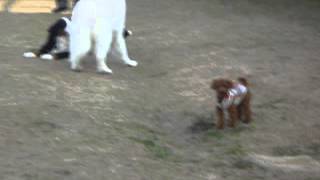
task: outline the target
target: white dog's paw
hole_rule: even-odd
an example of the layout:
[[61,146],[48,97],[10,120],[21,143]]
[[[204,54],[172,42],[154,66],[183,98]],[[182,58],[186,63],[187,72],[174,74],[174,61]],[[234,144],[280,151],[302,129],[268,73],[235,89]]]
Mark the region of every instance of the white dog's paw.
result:
[[124,63],[127,65],[131,67],[134,67],[138,66],[138,62],[134,60],[128,60]]
[[75,72],[79,72],[83,69],[81,65],[73,63],[71,63],[70,68],[71,70]]
[[45,60],[52,60],[55,58],[50,54],[42,54],[40,57],[40,59]]
[[23,55],[24,58],[36,58],[37,57],[35,53],[33,52],[25,52]]
[[103,74],[112,74],[113,72],[111,69],[106,66],[107,67],[99,67],[97,68],[97,72]]

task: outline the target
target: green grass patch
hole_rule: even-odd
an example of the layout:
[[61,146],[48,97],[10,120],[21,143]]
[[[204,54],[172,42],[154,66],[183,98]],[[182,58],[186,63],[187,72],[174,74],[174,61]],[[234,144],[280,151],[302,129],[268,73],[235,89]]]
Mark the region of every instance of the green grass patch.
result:
[[214,138],[219,140],[223,138],[224,136],[223,132],[215,130],[209,130],[206,134],[207,137]]
[[134,141],[143,145],[144,145],[145,149],[152,153],[154,157],[162,159],[166,159],[167,158],[172,154],[170,149],[167,147],[161,145],[155,141],[154,140],[144,139],[140,139],[132,137],[128,138]]
[[234,163],[233,164],[234,167],[238,169],[246,170],[254,168],[254,164],[252,162],[242,159],[239,160]]
[[246,156],[247,154],[247,153],[243,147],[244,146],[239,145],[241,144],[237,144],[231,147],[226,149],[226,153],[229,155],[240,156]]
[[149,136],[162,135],[164,134],[160,132],[155,130],[150,127],[146,126],[146,125],[134,122],[129,122],[131,123],[126,123],[126,127],[130,129],[134,129],[136,131],[134,132],[139,132],[143,134],[147,134]]

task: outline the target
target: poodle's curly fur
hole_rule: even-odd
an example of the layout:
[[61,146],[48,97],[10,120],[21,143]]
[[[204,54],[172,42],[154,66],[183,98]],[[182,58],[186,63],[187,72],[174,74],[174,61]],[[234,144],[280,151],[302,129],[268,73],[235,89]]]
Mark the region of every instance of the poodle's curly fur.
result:
[[251,110],[250,106],[251,96],[252,96],[248,86],[248,81],[244,78],[240,77],[242,78],[238,78],[238,82],[235,82],[229,79],[221,78],[213,80],[211,84],[211,88],[216,91],[217,99],[217,103],[216,110],[218,118],[217,125],[217,129],[223,129],[225,122],[225,116],[229,116],[229,120],[228,127],[235,127],[237,120],[241,118],[244,123],[249,123],[251,120]]

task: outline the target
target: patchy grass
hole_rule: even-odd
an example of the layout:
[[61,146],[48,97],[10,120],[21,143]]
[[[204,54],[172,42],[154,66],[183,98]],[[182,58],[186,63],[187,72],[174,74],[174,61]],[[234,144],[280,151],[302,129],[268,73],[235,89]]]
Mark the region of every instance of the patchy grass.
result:
[[319,177],[308,177],[310,178],[306,178],[305,180],[319,180]]
[[244,159],[241,159],[233,163],[233,167],[234,167],[238,169],[246,170],[254,168],[254,164],[253,163],[249,161]]
[[291,145],[289,146],[281,147],[277,147],[273,148],[273,154],[279,156],[292,156],[301,155],[303,151],[301,147],[298,145]]
[[162,145],[159,139],[164,134],[152,129],[152,128],[142,124],[138,123],[130,122],[132,123],[127,124],[127,128],[134,129],[136,133],[129,135],[129,139],[135,142],[143,145],[145,149],[146,150],[151,153],[154,157],[162,159],[164,159],[168,158],[171,154],[171,150],[166,146]]
[[285,104],[287,101],[288,100],[284,98],[280,98],[278,99],[271,100],[257,105],[256,104],[256,108],[267,109],[278,109],[278,105],[281,104]]
[[247,153],[243,147],[243,146],[239,144],[235,144],[234,146],[227,148],[226,149],[226,154],[236,156],[246,156],[247,154]]
[[214,130],[209,130],[206,134],[207,137],[217,139],[219,140],[223,138],[224,137],[224,133],[222,131]]
[[144,145],[145,149],[152,153],[154,157],[162,159],[166,159],[167,158],[172,154],[170,149],[167,147],[159,144],[156,140],[144,139],[140,139],[132,137],[128,138],[134,141],[143,145]]
[[278,147],[273,148],[273,154],[279,156],[292,156],[303,155],[307,155],[317,158],[315,159],[320,159],[320,144],[318,143],[311,143],[311,144],[303,146],[304,145],[293,145]]
[[131,129],[135,129],[137,132],[141,132],[145,134],[145,133],[150,134],[162,134],[159,132],[154,130],[147,126],[146,125],[134,122],[129,122],[131,123],[126,123],[126,126]]

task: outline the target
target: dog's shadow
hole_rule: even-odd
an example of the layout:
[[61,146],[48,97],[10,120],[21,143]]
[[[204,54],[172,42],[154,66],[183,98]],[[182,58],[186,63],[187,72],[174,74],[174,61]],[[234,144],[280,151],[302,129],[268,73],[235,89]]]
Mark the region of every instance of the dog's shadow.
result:
[[216,124],[212,122],[214,122],[213,114],[195,114],[194,117],[194,123],[190,124],[192,125],[188,127],[187,130],[189,132],[192,134],[199,134],[207,132],[213,129],[215,129]]

